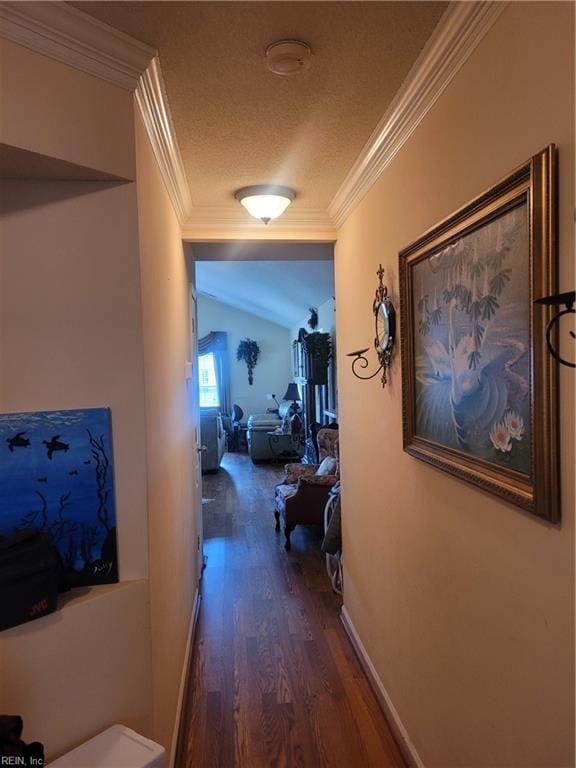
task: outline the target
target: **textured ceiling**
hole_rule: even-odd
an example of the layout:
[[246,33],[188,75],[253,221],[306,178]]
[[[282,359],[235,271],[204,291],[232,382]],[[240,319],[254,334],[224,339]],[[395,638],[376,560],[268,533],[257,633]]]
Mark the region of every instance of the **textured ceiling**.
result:
[[199,292],[232,306],[289,328],[295,326],[308,316],[310,306],[318,307],[334,295],[333,261],[204,261],[196,263],[196,286]]
[[[194,206],[234,206],[233,192],[239,187],[259,183],[279,183],[293,187],[299,195],[293,207],[325,210],[409,71],[448,3],[436,2],[77,2],[72,5],[158,49],[169,103],[189,183]],[[314,53],[312,68],[292,78],[273,75],[264,65],[264,51],[272,41],[292,37],[309,43]]]

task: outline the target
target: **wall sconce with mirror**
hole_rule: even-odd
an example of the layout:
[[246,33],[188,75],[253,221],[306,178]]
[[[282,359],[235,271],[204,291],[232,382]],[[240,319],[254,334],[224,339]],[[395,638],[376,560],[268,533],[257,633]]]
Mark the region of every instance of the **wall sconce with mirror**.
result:
[[[564,309],[560,310],[552,318],[548,324],[546,330],[546,341],[548,349],[551,355],[561,364],[572,368],[576,368],[576,363],[571,362],[562,358],[552,342],[552,333],[558,324],[561,318],[569,314],[576,314],[574,307],[576,300],[576,291],[573,291],[545,297],[535,300],[535,303],[542,305],[559,307],[564,305]],[[569,332],[572,339],[576,339],[576,335],[573,330]]]
[[372,308],[375,319],[375,331],[374,346],[380,366],[374,373],[364,376],[357,372],[356,368],[365,369],[369,366],[369,362],[365,355],[369,348],[365,348],[348,354],[348,356],[354,358],[352,362],[352,372],[359,379],[368,380],[373,378],[382,371],[381,381],[384,388],[388,380],[388,369],[390,368],[396,332],[396,318],[394,306],[388,295],[387,286],[383,285],[384,267],[380,264],[376,274],[379,279],[379,284],[376,290]]

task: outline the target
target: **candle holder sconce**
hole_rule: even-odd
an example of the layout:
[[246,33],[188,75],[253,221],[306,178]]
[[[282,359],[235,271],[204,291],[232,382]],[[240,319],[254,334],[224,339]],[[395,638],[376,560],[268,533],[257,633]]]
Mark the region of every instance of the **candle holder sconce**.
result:
[[[559,352],[554,346],[552,342],[552,334],[562,317],[571,314],[575,314],[574,304],[576,301],[576,291],[571,291],[551,296],[545,297],[535,300],[536,304],[559,307],[564,305],[564,309],[557,312],[548,323],[545,334],[547,347],[551,355],[561,364],[572,368],[576,368],[576,363],[563,359]],[[576,340],[576,335],[573,331],[569,331],[571,338]]]
[[387,286],[383,284],[384,269],[380,263],[377,273],[379,284],[376,290],[372,308],[375,319],[375,331],[374,346],[380,366],[374,373],[366,376],[361,375],[356,368],[365,369],[369,366],[369,361],[365,354],[370,348],[364,348],[350,353],[346,356],[354,358],[352,362],[352,372],[359,379],[368,380],[373,378],[382,371],[381,381],[384,388],[388,379],[387,371],[390,367],[396,331],[395,310],[391,300],[388,296]]

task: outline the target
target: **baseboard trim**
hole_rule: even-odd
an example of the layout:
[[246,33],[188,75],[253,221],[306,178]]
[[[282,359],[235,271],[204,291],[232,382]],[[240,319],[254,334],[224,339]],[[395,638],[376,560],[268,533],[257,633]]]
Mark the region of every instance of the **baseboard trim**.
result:
[[192,652],[200,607],[201,597],[198,587],[195,594],[192,612],[189,625],[187,642],[180,684],[174,729],[171,743],[169,768],[176,768],[176,761],[178,754],[180,730],[184,707],[184,703],[187,690]]
[[409,768],[426,768],[411,740],[407,731],[398,714],[386,689],[373,664],[365,648],[345,606],[343,606],[340,615],[341,622],[355,652],[394,736],[400,750]]

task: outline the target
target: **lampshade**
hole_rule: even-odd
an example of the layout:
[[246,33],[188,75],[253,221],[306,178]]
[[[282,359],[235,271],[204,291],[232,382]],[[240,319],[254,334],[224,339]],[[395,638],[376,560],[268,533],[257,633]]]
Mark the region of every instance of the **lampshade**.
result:
[[266,224],[271,220],[280,216],[295,198],[295,192],[287,187],[271,185],[257,185],[243,188],[235,192],[235,197],[246,209],[252,216],[261,220]]
[[283,400],[288,401],[301,401],[300,393],[298,387],[296,383],[292,382],[293,383],[289,383],[285,395],[283,396]]

